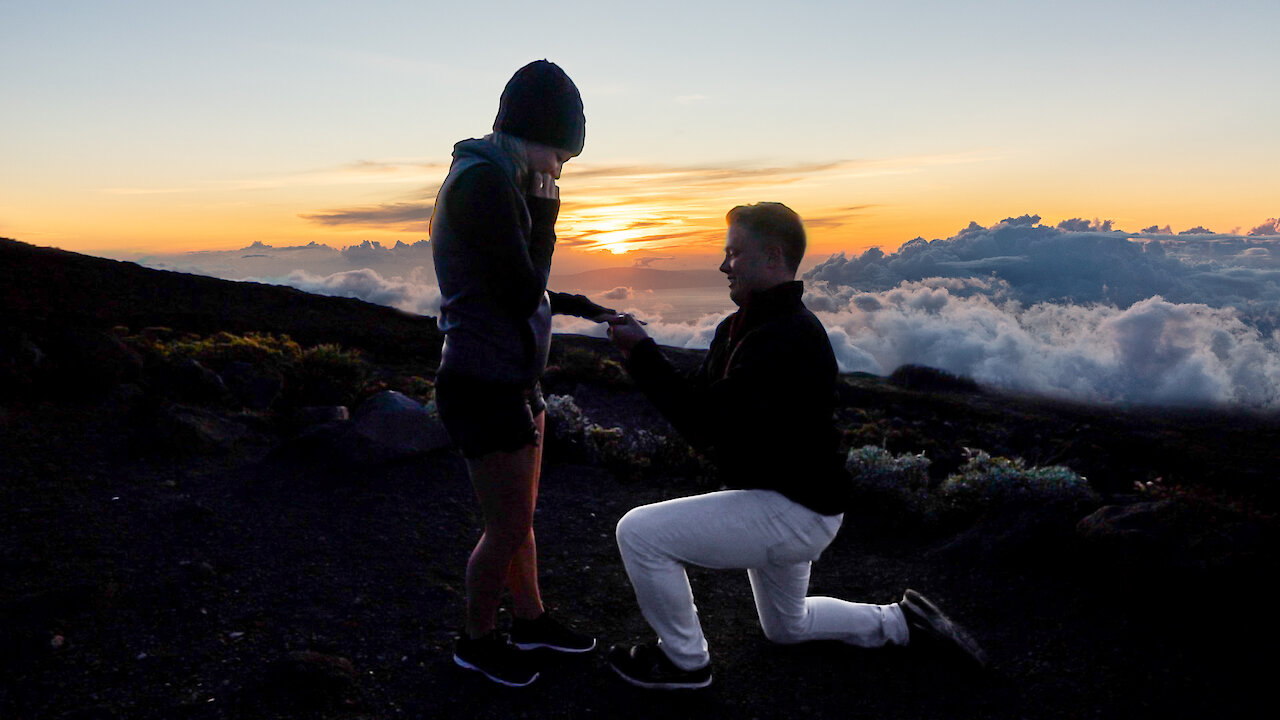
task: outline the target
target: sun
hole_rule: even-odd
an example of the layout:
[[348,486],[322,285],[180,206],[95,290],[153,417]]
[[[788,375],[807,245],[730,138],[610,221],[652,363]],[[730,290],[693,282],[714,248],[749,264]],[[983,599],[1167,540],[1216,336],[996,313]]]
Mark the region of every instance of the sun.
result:
[[568,212],[563,212],[560,236],[577,240],[579,249],[590,251],[607,251],[615,255],[621,255],[633,250],[646,248],[654,237],[669,237],[674,228],[683,224],[682,219],[674,217],[658,208],[635,203],[579,206]]

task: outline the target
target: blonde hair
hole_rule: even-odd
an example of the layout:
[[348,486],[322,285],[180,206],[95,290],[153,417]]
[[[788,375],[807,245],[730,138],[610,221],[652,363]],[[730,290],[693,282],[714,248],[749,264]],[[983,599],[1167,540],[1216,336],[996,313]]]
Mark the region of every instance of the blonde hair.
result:
[[764,242],[771,243],[780,249],[785,263],[790,271],[796,272],[803,258],[806,248],[806,234],[800,217],[787,206],[776,202],[761,202],[750,205],[741,205],[733,208],[726,215],[727,224],[733,227],[739,227]]
[[528,149],[528,142],[522,138],[500,132],[494,132],[482,138],[495,145],[511,159],[516,167],[517,173],[517,182],[522,185],[528,178],[529,172]]

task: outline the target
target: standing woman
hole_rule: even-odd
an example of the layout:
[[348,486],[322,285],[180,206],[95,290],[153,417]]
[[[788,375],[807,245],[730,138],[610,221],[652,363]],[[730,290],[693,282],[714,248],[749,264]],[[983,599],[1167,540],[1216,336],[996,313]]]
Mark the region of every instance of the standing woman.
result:
[[[543,648],[572,653],[592,651],[596,640],[570,630],[545,613],[538,585],[536,547],[532,525],[540,475],[545,409],[538,382],[548,358],[552,313],[570,314],[601,321],[615,313],[580,296],[546,292],[555,238],[554,227],[559,207],[558,180],[563,164],[582,151],[585,134],[584,108],[576,86],[559,66],[542,59],[520,68],[505,86],[491,136],[456,143],[453,163],[436,200],[431,229],[432,252],[442,296],[440,326],[446,336],[435,390],[440,416],[453,441],[462,452],[484,517],[484,532],[469,558],[466,575],[467,601],[465,629],[456,643],[454,662],[507,686],[524,686],[539,676],[528,649]],[[496,631],[496,616],[504,588],[511,592],[513,619],[510,638]]]

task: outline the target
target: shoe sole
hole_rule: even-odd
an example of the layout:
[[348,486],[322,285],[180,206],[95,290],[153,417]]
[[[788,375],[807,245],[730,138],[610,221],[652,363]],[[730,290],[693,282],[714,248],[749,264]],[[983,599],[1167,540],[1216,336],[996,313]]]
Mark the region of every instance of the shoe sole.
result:
[[585,648],[573,648],[551,644],[543,643],[512,643],[517,648],[524,651],[539,649],[546,649],[563,653],[572,653],[577,654],[590,652],[598,646],[594,639],[591,645]]
[[650,689],[664,689],[671,690],[694,689],[705,688],[711,684],[713,678],[709,675],[705,681],[701,681],[697,683],[676,683],[672,682],[662,683],[647,682],[639,680],[628,675],[610,662],[610,666],[618,676],[632,685],[643,688]]
[[537,680],[540,674],[539,672],[535,672],[527,682],[521,683],[506,680],[491,674],[487,671],[480,667],[470,663],[456,654],[453,657],[454,663],[463,668],[475,671],[480,673],[493,682],[509,687],[525,687]]
[[903,604],[911,607],[914,613],[928,625],[935,641],[951,647],[968,658],[980,668],[985,668],[987,664],[985,653],[974,639],[964,629],[949,618],[943,611],[922,595],[913,592],[904,597]]

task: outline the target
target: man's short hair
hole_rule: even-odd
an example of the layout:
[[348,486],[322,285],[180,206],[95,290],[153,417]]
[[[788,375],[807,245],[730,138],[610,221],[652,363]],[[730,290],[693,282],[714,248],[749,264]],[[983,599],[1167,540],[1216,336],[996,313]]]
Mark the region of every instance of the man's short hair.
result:
[[784,261],[792,272],[797,271],[806,249],[806,234],[801,220],[797,213],[781,203],[773,202],[761,202],[756,204],[736,206],[725,215],[729,227],[738,227],[764,242],[772,243],[778,246],[781,250]]

